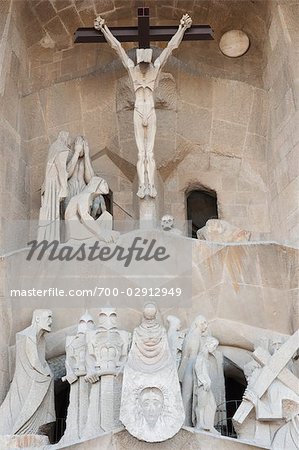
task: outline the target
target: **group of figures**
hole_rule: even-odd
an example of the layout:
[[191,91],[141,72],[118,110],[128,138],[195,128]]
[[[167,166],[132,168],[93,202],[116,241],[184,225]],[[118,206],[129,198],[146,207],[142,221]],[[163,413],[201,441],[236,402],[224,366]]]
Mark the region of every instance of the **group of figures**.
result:
[[[87,311],[79,320],[76,334],[66,337],[66,373],[62,380],[70,385],[70,392],[65,431],[59,445],[86,440],[123,426],[137,439],[149,442],[164,441],[174,436],[184,425],[202,431],[218,434],[215,426],[226,421],[223,357],[218,340],[211,335],[207,320],[201,314],[195,318],[188,330],[183,331],[178,316],[167,316],[167,330],[157,319],[158,312],[155,303],[148,303],[144,305],[142,321],[132,333],[118,328],[117,311],[113,308],[102,308],[99,313],[98,325]],[[298,348],[299,330],[284,343],[272,341],[270,351],[264,347],[257,347],[252,354],[252,360],[244,366],[244,371],[248,384],[241,404],[234,415],[233,422],[239,438],[275,450],[282,449],[297,450],[299,413],[298,379],[293,372],[292,359]],[[54,394],[54,379],[45,357],[45,334],[51,331],[52,313],[48,310],[36,310],[33,314],[32,325],[16,335],[16,365],[14,377],[7,395],[0,409],[0,435],[37,435],[45,425],[55,421]]]
[[[87,139],[82,136],[78,136],[72,141],[67,131],[61,131],[49,150],[46,167],[45,178],[41,191],[41,204],[39,220],[38,240],[57,241],[61,242],[70,240],[77,241],[87,240],[91,238],[113,243],[118,237],[119,233],[112,231],[112,215],[107,211],[103,195],[109,193],[109,187],[105,180],[95,174],[91,161]],[[65,225],[63,228],[63,220]]]
[[208,431],[216,432],[214,426],[217,405],[219,401],[225,404],[225,397],[222,355],[217,350],[218,340],[209,335],[207,320],[202,316],[198,316],[187,333],[181,330],[180,320],[174,316],[168,316],[168,331],[158,322],[156,304],[148,303],[144,305],[142,322],[132,333],[117,328],[117,315],[114,308],[101,308],[99,315],[99,323],[96,329],[94,319],[86,312],[80,319],[76,336],[68,337],[66,343],[66,375],[63,379],[71,384],[70,399],[63,442],[86,439],[117,428],[123,424],[130,434],[141,440],[149,442],[159,442],[170,438],[176,434],[184,424]]

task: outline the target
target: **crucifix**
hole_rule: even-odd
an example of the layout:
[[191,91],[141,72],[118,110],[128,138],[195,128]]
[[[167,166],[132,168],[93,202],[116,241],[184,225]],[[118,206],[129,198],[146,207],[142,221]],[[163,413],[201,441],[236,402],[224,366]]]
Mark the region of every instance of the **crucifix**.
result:
[[[154,98],[154,91],[158,84],[161,71],[174,49],[178,48],[182,40],[205,40],[212,39],[212,29],[206,25],[192,25],[192,20],[188,14],[183,15],[178,28],[170,26],[149,26],[149,8],[144,8],[138,8],[138,27],[128,27],[108,28],[104,19],[99,16],[95,19],[94,28],[79,28],[75,34],[75,43],[107,42],[118,55],[127,71],[132,82],[135,94],[134,115],[134,126],[135,138],[138,150],[137,171],[139,185],[137,195],[140,198],[148,197],[155,198],[157,194],[155,183],[155,176],[156,166],[154,158],[154,144],[156,132],[156,118]],[[150,41],[169,41],[168,45],[152,63],[152,50],[150,46]],[[139,47],[136,51],[136,64],[126,53],[120,42],[138,42]]]

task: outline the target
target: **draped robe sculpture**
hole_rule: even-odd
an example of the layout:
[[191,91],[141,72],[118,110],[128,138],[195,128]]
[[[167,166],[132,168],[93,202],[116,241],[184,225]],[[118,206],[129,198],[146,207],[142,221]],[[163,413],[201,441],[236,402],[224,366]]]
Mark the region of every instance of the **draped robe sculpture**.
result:
[[55,421],[54,396],[54,379],[49,367],[45,359],[45,334],[51,331],[52,317],[52,312],[48,310],[35,310],[33,314],[32,324],[28,328],[16,334],[16,364],[14,376],[7,395],[0,408],[0,435],[23,434],[37,434],[40,427],[48,423]]
[[123,385],[121,402],[120,419],[131,435],[148,442],[158,442],[163,441],[175,435],[183,425],[184,419],[184,413],[175,361],[169,348],[166,331],[159,323],[156,318],[157,310],[155,304],[149,303],[144,306],[142,323],[135,329],[133,334],[132,345],[124,371]]

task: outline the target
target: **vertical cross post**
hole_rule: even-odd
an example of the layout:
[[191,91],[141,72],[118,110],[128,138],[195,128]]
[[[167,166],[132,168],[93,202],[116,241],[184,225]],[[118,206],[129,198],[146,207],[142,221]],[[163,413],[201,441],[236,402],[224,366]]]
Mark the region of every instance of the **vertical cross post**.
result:
[[147,7],[139,7],[138,10],[138,32],[139,48],[150,48],[150,31],[149,12],[149,8]]

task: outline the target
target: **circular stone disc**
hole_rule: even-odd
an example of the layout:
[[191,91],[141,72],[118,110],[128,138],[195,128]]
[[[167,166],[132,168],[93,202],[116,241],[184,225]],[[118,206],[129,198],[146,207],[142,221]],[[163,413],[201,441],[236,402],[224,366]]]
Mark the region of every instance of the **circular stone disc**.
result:
[[240,30],[230,30],[222,35],[219,43],[219,47],[222,53],[226,56],[234,58],[244,55],[248,49],[250,44],[249,38],[246,33]]

